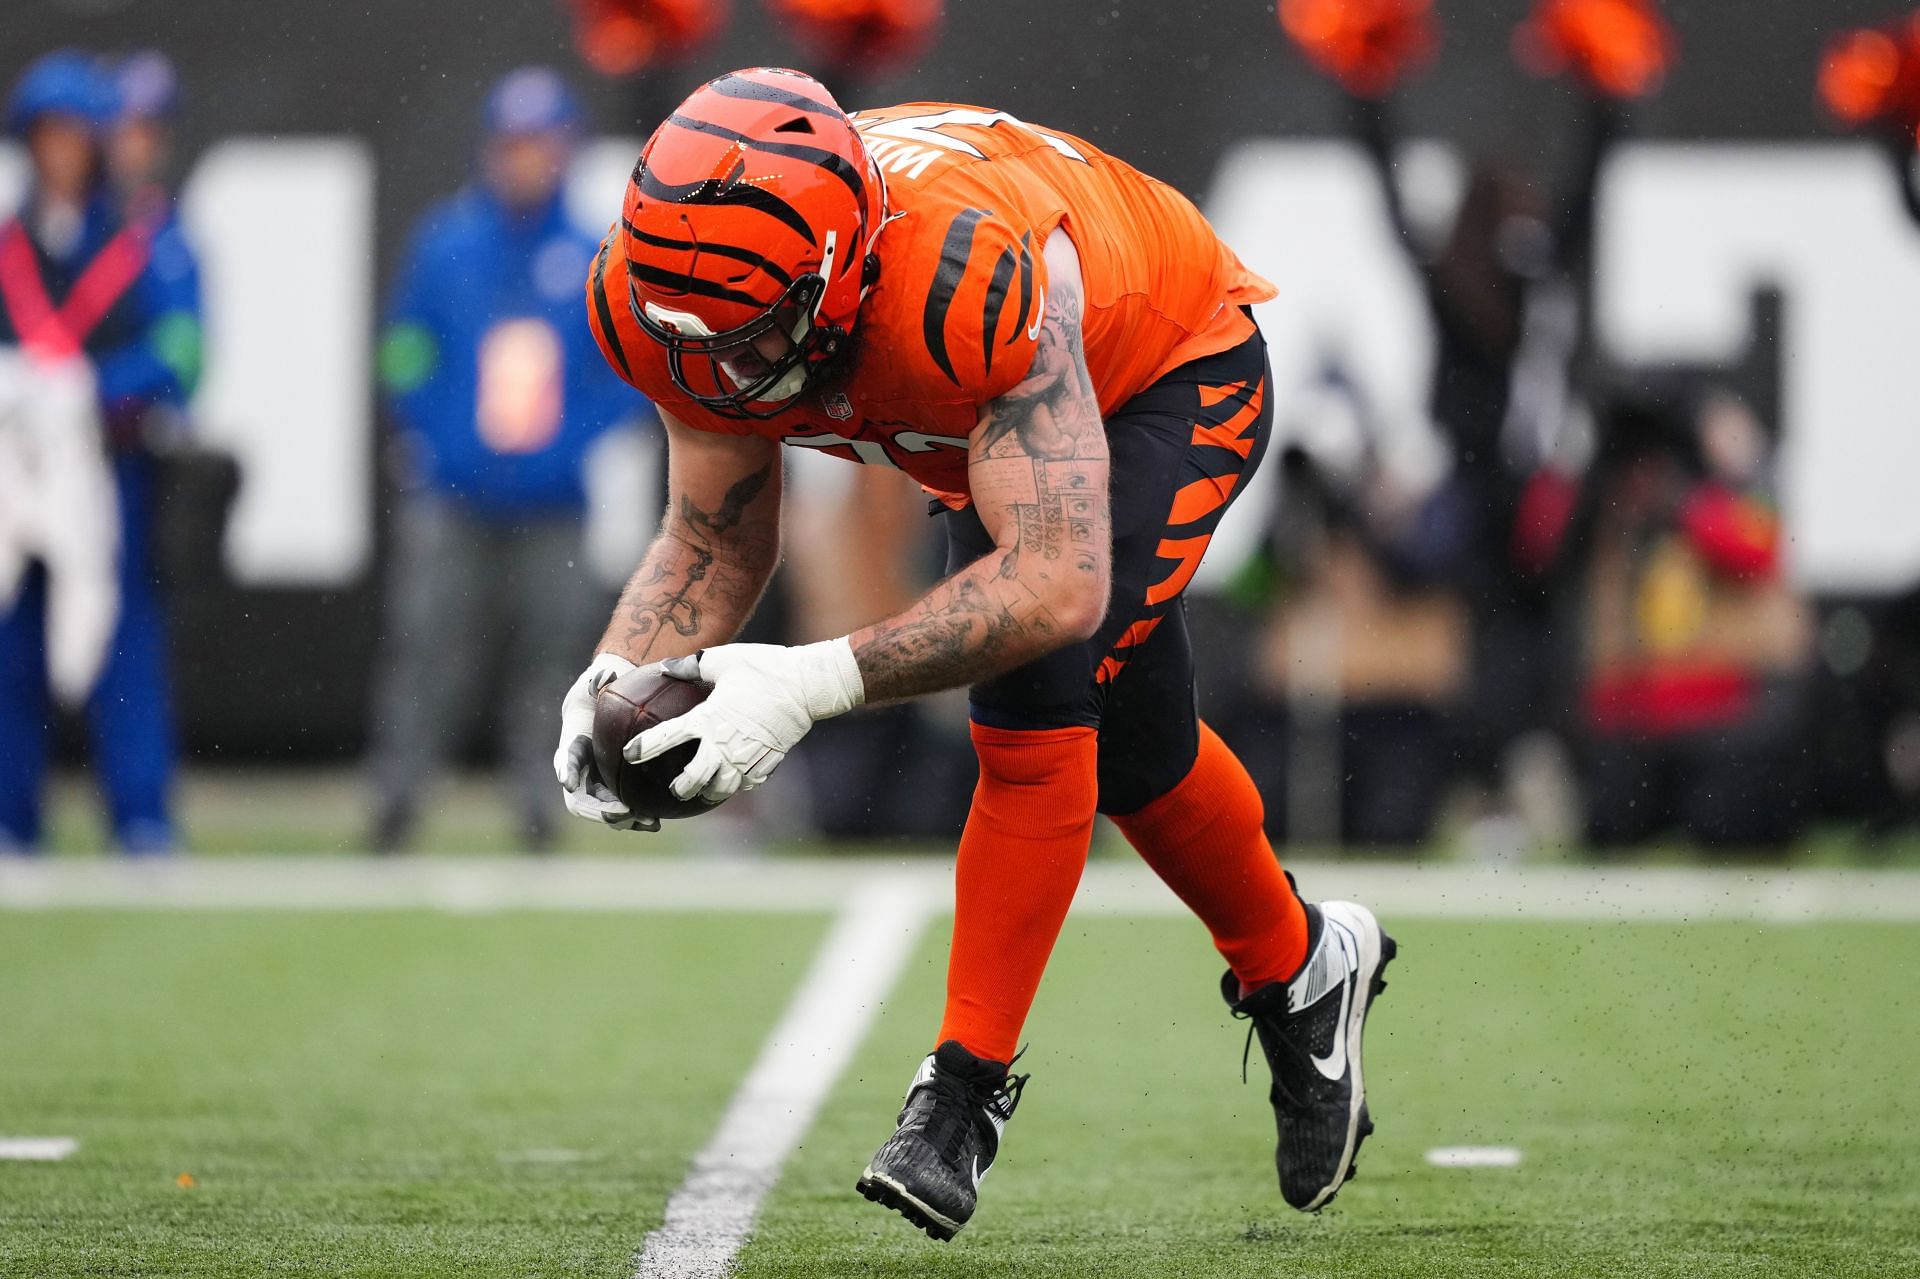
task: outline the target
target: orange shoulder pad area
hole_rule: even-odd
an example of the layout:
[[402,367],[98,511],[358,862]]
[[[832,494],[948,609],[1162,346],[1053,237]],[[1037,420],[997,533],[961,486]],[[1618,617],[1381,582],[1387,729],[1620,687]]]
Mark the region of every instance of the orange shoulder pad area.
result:
[[967,401],[979,408],[1016,386],[1033,366],[1048,282],[1036,234],[987,208],[938,201],[916,208],[886,235],[900,237],[889,245],[882,237],[882,281],[863,317],[870,330],[855,340],[883,344],[871,364],[890,370],[882,379],[901,398],[916,397],[930,401]]

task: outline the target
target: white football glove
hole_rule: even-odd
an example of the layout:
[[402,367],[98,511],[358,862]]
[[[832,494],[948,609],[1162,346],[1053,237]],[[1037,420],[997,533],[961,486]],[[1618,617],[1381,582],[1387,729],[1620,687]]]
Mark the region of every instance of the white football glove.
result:
[[659,819],[636,816],[612,792],[598,773],[593,759],[592,738],[595,702],[598,692],[607,684],[636,668],[634,663],[611,653],[600,653],[574,683],[563,699],[561,737],[553,762],[557,778],[565,793],[565,806],[570,813],[621,830],[658,831]]
[[710,685],[713,690],[708,699],[687,713],[638,734],[623,749],[625,759],[640,763],[691,740],[701,742],[692,760],[670,786],[676,796],[685,800],[696,795],[714,804],[762,784],[816,721],[846,712],[864,700],[864,684],[847,638],[794,647],[760,644],[727,644],[664,663],[665,674]]

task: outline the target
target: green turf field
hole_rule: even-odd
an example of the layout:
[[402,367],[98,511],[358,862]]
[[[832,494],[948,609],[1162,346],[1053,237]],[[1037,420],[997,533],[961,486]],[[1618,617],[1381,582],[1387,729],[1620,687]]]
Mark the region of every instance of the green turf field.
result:
[[[1288,1212],[1273,1189],[1264,1083],[1239,1084],[1240,1029],[1216,1003],[1216,970],[1196,925],[1176,918],[1071,921],[1030,1028],[1032,1080],[974,1224],[952,1245],[937,1245],[853,1193],[852,1181],[883,1136],[936,1018],[944,927],[935,927],[769,1202],[740,1262],[742,1276],[987,1276],[1920,1275],[1920,927],[1882,925],[1449,924],[1386,920],[1403,944],[1369,1036],[1369,1078],[1380,1130],[1360,1156],[1361,1176],[1317,1219]],[[61,913],[0,916],[0,1135],[73,1135],[81,1149],[66,1163],[0,1163],[0,1276],[623,1276],[791,990],[826,923],[816,916]],[[1524,1151],[1519,1169],[1437,1170],[1422,1161],[1430,1146],[1509,1143]]]
[[681,1178],[820,936],[821,919],[684,916],[162,915],[98,913],[0,918],[0,1134],[77,1136],[82,1148],[65,1164],[0,1163],[0,1276],[617,1276]]

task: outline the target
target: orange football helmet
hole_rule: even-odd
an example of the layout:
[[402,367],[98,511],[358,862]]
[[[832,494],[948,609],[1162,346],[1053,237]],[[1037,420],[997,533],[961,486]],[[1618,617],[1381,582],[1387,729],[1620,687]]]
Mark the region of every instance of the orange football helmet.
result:
[[884,181],[851,123],[824,85],[800,72],[760,67],[724,75],[695,90],[655,132],[643,149],[626,192],[621,238],[634,317],[643,331],[666,347],[673,382],[700,405],[725,416],[771,417],[798,397],[847,347],[861,302],[879,272],[872,247],[888,216]]

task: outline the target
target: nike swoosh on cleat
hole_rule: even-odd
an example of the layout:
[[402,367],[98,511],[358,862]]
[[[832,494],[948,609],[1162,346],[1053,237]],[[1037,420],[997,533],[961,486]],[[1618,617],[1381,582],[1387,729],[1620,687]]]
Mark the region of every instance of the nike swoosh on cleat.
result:
[[1348,1022],[1358,966],[1358,946],[1348,929],[1328,921],[1347,959],[1348,972],[1341,982],[1341,1002],[1334,1041],[1326,1057],[1308,1056],[1316,1071],[1329,1081],[1338,1082],[1347,1072],[1348,1066],[1345,1057]]

